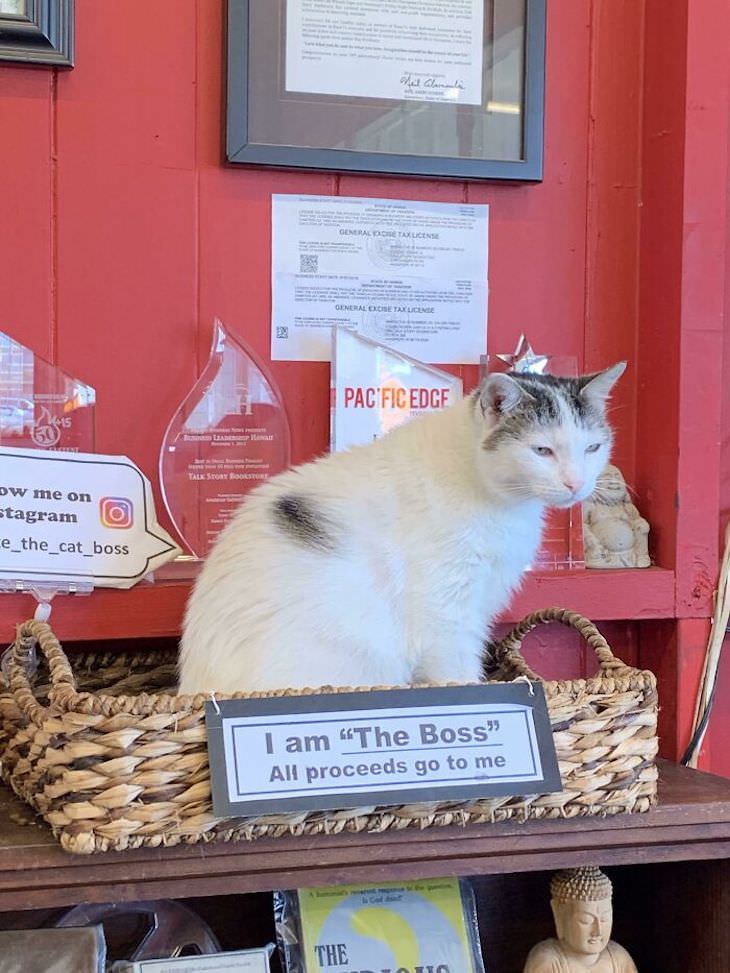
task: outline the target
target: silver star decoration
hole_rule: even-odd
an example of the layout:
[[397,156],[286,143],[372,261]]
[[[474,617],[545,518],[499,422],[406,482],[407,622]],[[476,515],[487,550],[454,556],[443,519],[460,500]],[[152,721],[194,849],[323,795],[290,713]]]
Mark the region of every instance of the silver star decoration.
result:
[[548,356],[535,354],[525,335],[521,334],[514,353],[510,354],[500,354],[495,357],[508,365],[513,372],[520,373],[543,374],[548,362]]

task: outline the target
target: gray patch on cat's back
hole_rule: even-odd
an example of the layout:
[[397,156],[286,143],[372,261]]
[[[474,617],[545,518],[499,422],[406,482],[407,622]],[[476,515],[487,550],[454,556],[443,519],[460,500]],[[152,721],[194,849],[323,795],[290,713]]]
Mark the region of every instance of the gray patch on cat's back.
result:
[[336,542],[331,531],[331,525],[325,516],[319,512],[315,502],[299,495],[288,494],[279,497],[274,501],[273,508],[274,524],[288,537],[309,548],[330,552],[335,550]]

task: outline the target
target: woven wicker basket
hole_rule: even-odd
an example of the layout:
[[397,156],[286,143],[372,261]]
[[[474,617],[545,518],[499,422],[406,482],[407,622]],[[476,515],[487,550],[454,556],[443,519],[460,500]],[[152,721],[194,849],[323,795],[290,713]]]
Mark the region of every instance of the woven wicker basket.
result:
[[[543,682],[564,788],[559,794],[491,798],[467,803],[440,803],[247,818],[214,818],[212,811],[204,713],[205,696],[174,696],[176,672],[173,653],[79,655],[72,666],[47,623],[35,621],[23,623],[7,660],[8,684],[0,694],[0,750],[3,779],[49,823],[64,849],[77,853],[266,836],[386,830],[519,819],[647,811],[656,800],[657,700],[654,674],[628,667],[615,657],[593,624],[575,613],[552,608],[530,616],[488,652],[486,670],[490,680],[537,679],[518,651],[523,637],[540,622],[559,621],[577,629],[595,651],[599,662],[599,674],[592,679]],[[39,647],[42,658],[32,686],[30,674]],[[265,695],[294,695],[289,691]]]

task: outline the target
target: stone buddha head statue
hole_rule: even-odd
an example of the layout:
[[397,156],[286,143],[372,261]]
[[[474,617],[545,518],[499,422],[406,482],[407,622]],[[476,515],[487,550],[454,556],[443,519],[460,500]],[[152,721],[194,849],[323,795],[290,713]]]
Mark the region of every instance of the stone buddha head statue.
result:
[[583,867],[558,872],[553,876],[550,888],[552,909],[558,939],[566,952],[578,955],[601,954],[607,947],[610,940],[613,916],[612,905],[612,886],[610,880],[598,867]]

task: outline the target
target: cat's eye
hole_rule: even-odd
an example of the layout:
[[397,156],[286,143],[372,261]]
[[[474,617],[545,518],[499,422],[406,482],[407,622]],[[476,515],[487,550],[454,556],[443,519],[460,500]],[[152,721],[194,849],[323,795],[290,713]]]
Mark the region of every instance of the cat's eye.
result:
[[586,453],[595,453],[600,449],[601,443],[593,443],[586,447]]
[[532,448],[534,452],[538,455],[547,457],[553,455],[553,451],[550,447],[544,446],[533,446]]

